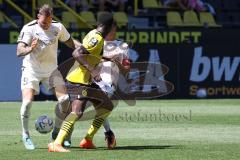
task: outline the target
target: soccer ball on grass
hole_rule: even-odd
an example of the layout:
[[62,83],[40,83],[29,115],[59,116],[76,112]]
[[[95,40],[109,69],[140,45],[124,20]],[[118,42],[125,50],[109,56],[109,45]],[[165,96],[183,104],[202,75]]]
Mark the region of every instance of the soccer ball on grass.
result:
[[35,123],[35,127],[38,132],[42,134],[45,134],[51,132],[53,128],[53,120],[49,117],[47,115],[43,115],[41,116],[37,119]]

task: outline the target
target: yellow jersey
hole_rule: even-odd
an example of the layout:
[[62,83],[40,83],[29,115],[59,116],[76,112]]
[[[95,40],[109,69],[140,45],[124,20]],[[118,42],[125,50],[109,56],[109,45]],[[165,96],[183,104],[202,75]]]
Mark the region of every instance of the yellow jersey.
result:
[[[100,32],[99,32],[95,29],[91,31],[84,37],[82,45],[83,45],[85,49],[90,53],[88,54],[86,54],[86,61],[93,67],[95,67],[99,64],[102,57],[103,51],[104,40]],[[75,83],[87,84],[87,85],[91,83],[92,81],[90,72],[83,66],[76,61],[74,65],[70,70],[66,78],[69,81]]]

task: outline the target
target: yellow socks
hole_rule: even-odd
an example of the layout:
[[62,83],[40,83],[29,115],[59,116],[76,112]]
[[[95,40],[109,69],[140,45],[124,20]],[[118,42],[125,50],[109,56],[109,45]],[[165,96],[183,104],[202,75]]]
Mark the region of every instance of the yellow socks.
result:
[[86,139],[91,140],[93,139],[93,137],[99,129],[108,115],[112,112],[111,111],[104,109],[98,109],[97,112],[96,116],[93,122],[88,131],[86,136],[85,137]]
[[71,134],[71,130],[74,125],[75,122],[78,118],[77,114],[73,112],[71,112],[65,119],[63,123],[56,139],[54,143],[58,144],[62,144],[66,136],[69,136],[67,135]]

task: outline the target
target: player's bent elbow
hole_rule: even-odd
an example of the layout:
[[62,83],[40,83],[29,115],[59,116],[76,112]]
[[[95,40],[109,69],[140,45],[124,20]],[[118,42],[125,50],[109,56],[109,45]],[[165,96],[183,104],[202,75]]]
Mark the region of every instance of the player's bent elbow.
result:
[[31,52],[31,49],[26,47],[25,48],[25,44],[19,43],[17,47],[17,52],[16,53],[17,57],[19,57],[24,56]]
[[20,57],[20,53],[17,52],[16,55],[18,57]]
[[18,49],[16,53],[17,57],[19,57],[23,56],[23,53],[18,51]]
[[82,58],[84,55],[85,54],[87,54],[88,53],[85,48],[84,48],[81,46],[77,48],[73,51],[72,56],[76,59]]
[[72,54],[72,56],[76,59],[80,58],[81,56],[81,50],[78,48],[74,50]]

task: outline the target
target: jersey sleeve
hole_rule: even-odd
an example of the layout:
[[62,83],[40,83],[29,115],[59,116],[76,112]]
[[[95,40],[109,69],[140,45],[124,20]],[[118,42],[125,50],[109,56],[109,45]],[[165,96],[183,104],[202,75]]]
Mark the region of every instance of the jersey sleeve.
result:
[[70,37],[71,35],[70,34],[64,26],[65,25],[60,24],[60,32],[59,39],[62,43],[63,42],[67,41]]
[[104,54],[103,52],[104,57],[111,58],[115,57],[116,58],[117,58],[121,63],[123,59],[128,59],[128,52],[129,48],[127,43],[122,41],[116,40],[112,41],[106,41],[105,43],[104,50]]
[[83,45],[86,50],[91,54],[93,54],[95,52],[101,52],[103,45],[103,38],[97,34],[89,34],[91,35],[87,35],[83,40]]
[[20,33],[17,41],[18,43],[22,42],[28,45],[30,45],[33,38],[32,31],[31,33],[31,28],[30,28],[26,26],[24,26]]

